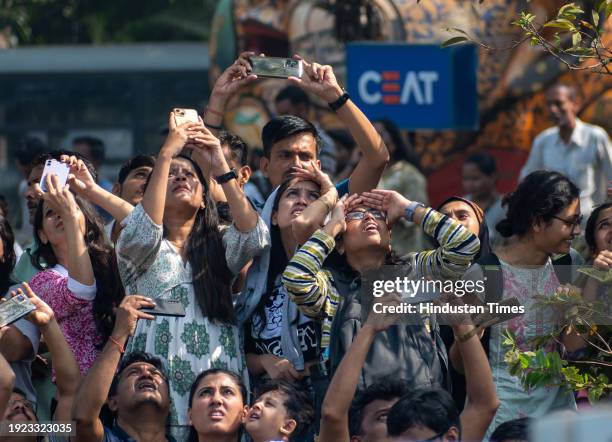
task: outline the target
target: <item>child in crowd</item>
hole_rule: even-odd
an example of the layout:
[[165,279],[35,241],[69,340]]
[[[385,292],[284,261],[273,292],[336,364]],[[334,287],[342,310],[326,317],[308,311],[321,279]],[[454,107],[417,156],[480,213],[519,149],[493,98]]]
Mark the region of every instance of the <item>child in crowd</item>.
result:
[[113,309],[119,304],[123,296],[115,255],[105,238],[102,222],[94,208],[86,201],[74,195],[67,186],[61,187],[56,175],[46,175],[47,191],[43,193],[34,218],[34,233],[38,247],[33,256],[33,262],[41,271],[33,277],[30,284],[32,288],[54,311],[58,322],[79,364],[81,373],[85,373],[92,365],[101,348],[109,337],[112,329],[114,317]]

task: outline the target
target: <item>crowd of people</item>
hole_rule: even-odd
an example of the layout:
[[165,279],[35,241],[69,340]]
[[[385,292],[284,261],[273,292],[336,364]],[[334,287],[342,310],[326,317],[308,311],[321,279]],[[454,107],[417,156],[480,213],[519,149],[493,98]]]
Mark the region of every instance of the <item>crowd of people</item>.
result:
[[[602,190],[612,178],[612,147],[605,131],[577,120],[576,93],[567,84],[551,88],[548,105],[555,125],[537,138],[516,190],[502,196],[495,191],[496,162],[487,152],[469,155],[462,169],[465,195],[451,195],[435,209],[428,206],[425,178],[410,143],[390,121],[370,122],[338,83],[331,67],[304,61],[304,77],[287,79],[289,84],[275,99],[278,114],[263,127],[261,160],[257,171],[245,142],[222,128],[226,103],[242,87],[256,80],[245,52],[217,80],[200,121],[178,124],[172,111],[166,139],[156,156],[137,155],[123,164],[113,185],[98,176],[105,152],[94,138],[75,139],[74,151],[47,150],[40,145],[16,155],[28,183],[22,189],[31,235],[15,238],[4,207],[0,219],[0,296],[27,296],[36,309],[26,317],[0,329],[0,417],[10,422],[75,421],[74,441],[148,441],[432,441],[527,440],[528,421],[560,408],[576,409],[575,395],[560,387],[524,389],[505,361],[504,330],[512,330],[521,344],[564,325],[535,307],[534,294],[552,296],[567,280],[557,273],[555,265],[585,262],[572,246],[582,237],[588,247],[584,259],[603,271],[612,269],[612,190]],[[486,303],[516,297],[525,308],[525,314],[481,331],[468,316],[440,318],[433,314],[415,315],[408,324],[398,314],[369,312],[372,294],[364,290],[364,274],[398,268],[414,279],[487,281],[485,294],[451,300],[460,303]],[[309,94],[329,104],[345,128],[325,132],[312,118]],[[578,332],[568,327],[560,344],[564,354],[577,358],[586,344]],[[44,176],[45,192],[39,184],[48,159],[64,162],[70,170],[66,186],[53,174]],[[587,279],[582,296],[592,300],[605,294],[598,280]],[[180,305],[180,315],[157,314],[155,308],[167,300]],[[390,293],[379,300],[388,307],[398,306],[401,294]],[[502,274],[490,275],[493,264]],[[10,441],[26,440],[15,434]]]

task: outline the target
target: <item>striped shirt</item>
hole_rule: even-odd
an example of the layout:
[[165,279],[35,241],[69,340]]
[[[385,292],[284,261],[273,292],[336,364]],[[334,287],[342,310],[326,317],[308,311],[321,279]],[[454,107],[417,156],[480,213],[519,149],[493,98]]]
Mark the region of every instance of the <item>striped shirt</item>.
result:
[[[330,235],[321,229],[316,231],[291,259],[283,274],[282,281],[285,288],[302,313],[308,316],[322,320],[322,333],[321,346],[324,351],[329,346],[330,340],[331,325],[339,305],[340,295],[335,286],[331,272],[323,267],[323,263],[335,246],[335,239]],[[416,271],[416,277],[424,277],[458,279],[465,273],[474,257],[478,253],[480,245],[478,238],[458,222],[428,207],[421,224],[426,234],[436,238],[440,245],[437,249],[408,254],[405,258]]]

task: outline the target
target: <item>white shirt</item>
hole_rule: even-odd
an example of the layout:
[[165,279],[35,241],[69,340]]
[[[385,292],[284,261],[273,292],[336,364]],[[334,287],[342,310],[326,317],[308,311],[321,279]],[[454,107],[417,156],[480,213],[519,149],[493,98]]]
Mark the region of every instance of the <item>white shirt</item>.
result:
[[534,139],[531,151],[528,159],[520,174],[521,181],[526,175],[536,170],[545,169],[556,171],[566,175],[580,190],[581,210],[584,215],[589,215],[594,206],[604,203],[606,199],[607,187],[607,181],[612,179],[612,147],[609,137],[603,128],[585,123],[576,118],[576,124],[568,145],[560,137],[558,127],[552,127],[545,130]]

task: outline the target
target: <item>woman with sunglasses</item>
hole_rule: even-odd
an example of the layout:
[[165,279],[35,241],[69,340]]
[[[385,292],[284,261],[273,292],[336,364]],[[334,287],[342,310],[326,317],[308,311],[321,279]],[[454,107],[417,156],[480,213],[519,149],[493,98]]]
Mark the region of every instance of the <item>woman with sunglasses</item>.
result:
[[[504,204],[507,208],[506,218],[497,224],[496,228],[503,238],[513,238],[507,245],[484,257],[471,267],[463,278],[476,281],[485,279],[485,265],[497,263],[496,270],[501,272],[500,287],[494,291],[487,286],[483,297],[484,302],[496,302],[515,296],[524,307],[525,314],[489,328],[483,343],[487,351],[501,405],[489,429],[488,434],[501,423],[523,416],[539,417],[553,409],[575,407],[575,402],[571,393],[559,387],[537,387],[527,391],[522,387],[518,378],[511,374],[505,359],[507,348],[503,343],[505,330],[513,331],[520,346],[528,346],[530,339],[557,331],[560,327],[554,312],[537,306],[535,296],[551,296],[559,289],[562,268],[554,267],[552,257],[559,254],[568,254],[573,239],[581,233],[580,191],[569,179],[560,173],[542,170],[534,172],[524,178],[515,191],[504,196]],[[577,351],[584,346],[581,338],[570,331],[562,333],[565,352]],[[486,274],[486,280],[490,282],[492,274]],[[469,336],[458,336],[459,342]]]
[[[291,260],[283,275],[283,285],[303,313],[322,321],[322,348],[328,348],[332,371],[336,368],[362,324],[362,312],[372,300],[362,298],[360,287],[361,276],[364,272],[381,269],[384,264],[407,264],[410,268],[412,278],[455,278],[466,270],[479,248],[478,238],[459,223],[432,209],[406,199],[396,192],[377,189],[359,196],[353,195],[335,206],[328,221],[323,228],[316,231]],[[438,333],[434,316],[422,321],[419,316],[409,324],[394,325],[377,337],[367,357],[360,380],[360,388],[365,387],[381,376],[390,375],[410,380],[415,386],[442,386],[446,361],[446,353]],[[435,237],[441,246],[436,249],[407,255],[403,261],[397,261],[391,252],[391,227],[401,216],[422,226],[426,233]],[[324,261],[336,246],[345,257],[346,263],[343,269],[331,266]],[[341,234],[343,240],[336,243],[336,237]]]

